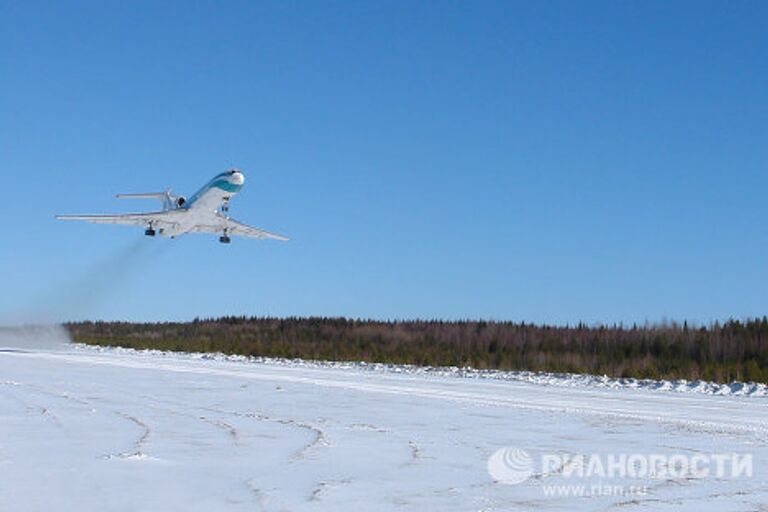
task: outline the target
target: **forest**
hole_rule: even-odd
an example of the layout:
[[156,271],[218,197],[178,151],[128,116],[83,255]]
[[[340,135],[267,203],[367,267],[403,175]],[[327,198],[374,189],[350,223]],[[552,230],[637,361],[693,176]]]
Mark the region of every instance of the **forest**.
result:
[[614,377],[703,380],[726,383],[736,380],[768,383],[768,318],[729,321],[694,327],[687,324],[590,326],[583,324],[572,326],[553,326],[497,321],[452,321],[430,320],[386,321],[314,317],[304,318],[223,317],[187,322],[147,323],[109,322],[79,322],[66,325],[75,341],[89,344],[190,352],[218,352],[241,355],[343,361],[359,361],[436,366],[468,366],[481,369],[522,370],[596,374]]

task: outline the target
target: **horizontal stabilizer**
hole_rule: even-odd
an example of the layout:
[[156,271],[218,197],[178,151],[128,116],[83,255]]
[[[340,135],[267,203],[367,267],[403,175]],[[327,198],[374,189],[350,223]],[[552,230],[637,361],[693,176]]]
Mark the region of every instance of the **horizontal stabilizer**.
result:
[[165,200],[169,192],[161,192],[159,193],[143,193],[121,194],[117,194],[116,197],[120,199],[154,199]]

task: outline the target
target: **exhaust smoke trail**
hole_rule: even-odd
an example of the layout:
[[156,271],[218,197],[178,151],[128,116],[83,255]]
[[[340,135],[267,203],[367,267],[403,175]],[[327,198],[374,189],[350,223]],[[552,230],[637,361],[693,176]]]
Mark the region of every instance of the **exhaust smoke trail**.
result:
[[32,349],[64,347],[70,342],[69,333],[59,323],[63,321],[86,318],[98,306],[118,294],[124,285],[144,267],[154,261],[166,249],[167,245],[142,238],[138,238],[129,244],[115,249],[92,263],[83,273],[70,276],[53,283],[49,289],[42,291],[34,302],[16,312],[11,312],[0,317],[0,323],[11,327],[0,327],[0,347],[11,347],[19,349]]
[[151,240],[140,238],[126,246],[117,248],[95,262],[82,274],[69,279],[44,296],[40,304],[40,308],[45,317],[59,320],[81,318],[92,313],[95,307],[118,294],[130,278],[138,274],[141,269],[152,261],[153,257],[165,248],[166,244],[153,244]]
[[44,296],[41,302],[39,311],[43,313],[44,317],[57,320],[82,318],[92,313],[95,307],[118,294],[131,277],[136,276],[142,268],[151,263],[168,245],[163,243],[158,244],[149,239],[139,238],[125,246],[116,248],[95,262],[82,274],[69,279]]

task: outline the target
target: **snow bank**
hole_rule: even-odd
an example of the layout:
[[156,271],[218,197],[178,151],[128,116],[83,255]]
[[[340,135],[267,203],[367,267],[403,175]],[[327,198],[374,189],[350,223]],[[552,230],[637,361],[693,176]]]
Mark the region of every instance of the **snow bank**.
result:
[[400,374],[411,375],[523,382],[532,384],[565,387],[589,387],[615,389],[631,389],[661,392],[696,393],[710,395],[761,397],[768,396],[768,385],[760,383],[735,381],[729,384],[723,384],[707,381],[637,379],[633,378],[614,378],[585,374],[579,374],[521,371],[484,370],[468,367],[439,367],[358,362],[342,362],[229,355],[218,353],[183,353],[148,349],[140,350],[117,347],[74,344],[75,348],[79,350],[146,356],[242,363],[305,368],[329,368],[363,372]]

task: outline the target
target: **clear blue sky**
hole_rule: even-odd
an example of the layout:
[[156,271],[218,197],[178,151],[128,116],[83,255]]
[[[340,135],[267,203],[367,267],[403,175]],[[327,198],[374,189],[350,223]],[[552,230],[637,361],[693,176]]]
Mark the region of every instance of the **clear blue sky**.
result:
[[[40,317],[157,320],[222,315],[329,315],[382,318],[492,318],[554,323],[681,320],[698,321],[768,314],[768,2],[612,1],[600,2],[330,2],[0,2],[0,168],[3,190],[0,220],[0,321]],[[290,243],[237,240],[225,247],[209,236],[147,240],[137,228],[54,222],[55,213],[110,213],[154,208],[154,202],[118,202],[113,194],[165,189],[187,194],[232,165],[246,172],[247,185],[231,206],[235,218],[292,236]]]

